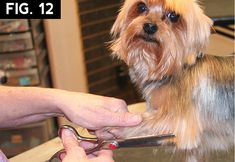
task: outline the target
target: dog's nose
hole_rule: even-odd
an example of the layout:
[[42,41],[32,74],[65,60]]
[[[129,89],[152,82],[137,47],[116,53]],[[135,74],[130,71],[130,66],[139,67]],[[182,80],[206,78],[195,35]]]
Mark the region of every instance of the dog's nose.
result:
[[157,25],[156,25],[152,23],[145,23],[143,27],[143,28],[145,32],[146,33],[151,35],[155,33],[155,31],[156,33],[158,29]]

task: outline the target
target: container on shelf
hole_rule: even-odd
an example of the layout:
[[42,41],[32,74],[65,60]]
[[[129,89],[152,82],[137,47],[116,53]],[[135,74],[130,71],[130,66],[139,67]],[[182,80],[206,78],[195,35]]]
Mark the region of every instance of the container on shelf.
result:
[[26,32],[24,33],[16,33],[4,35],[0,35],[0,51],[1,53],[8,52],[20,51],[32,49],[33,48],[33,44],[31,34],[30,32]]
[[32,51],[28,51],[15,53],[3,55],[4,54],[0,55],[0,69],[8,70],[9,69],[22,69],[29,68],[33,67],[37,65],[37,61],[35,51],[31,50]]
[[35,86],[40,84],[40,79],[39,77],[37,68],[31,68],[33,69],[21,70],[10,70],[6,71],[7,81],[6,85],[13,86]]
[[29,24],[27,19],[1,19],[0,22],[0,33],[4,33],[17,32],[21,32],[29,30]]

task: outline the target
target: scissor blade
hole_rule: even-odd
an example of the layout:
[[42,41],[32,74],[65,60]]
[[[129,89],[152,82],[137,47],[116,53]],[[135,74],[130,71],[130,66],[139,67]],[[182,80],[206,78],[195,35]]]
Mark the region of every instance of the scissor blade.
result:
[[[139,147],[148,147],[161,146],[166,144],[165,142],[166,142],[165,140],[174,138],[176,136],[172,134],[168,134],[166,135],[155,136],[139,137],[131,138],[118,141],[118,148],[122,148]],[[168,142],[167,143],[167,145],[173,145],[172,143]]]

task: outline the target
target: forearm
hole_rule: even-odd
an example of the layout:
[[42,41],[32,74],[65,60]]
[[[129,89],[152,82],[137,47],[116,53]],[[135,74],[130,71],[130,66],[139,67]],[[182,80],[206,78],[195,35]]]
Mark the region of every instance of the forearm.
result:
[[119,126],[134,126],[138,124],[142,121],[142,118],[138,115],[131,114],[127,112],[127,105],[123,100],[101,96],[94,95],[68,91],[56,89],[40,88],[32,87],[0,87],[0,128],[6,128],[13,127],[34,122],[45,119],[50,117],[59,116],[65,116],[69,120],[76,124],[88,129],[96,130],[100,129],[104,127]]
[[58,107],[57,104],[56,91],[54,90],[43,88],[29,87],[31,88],[23,87],[5,87],[1,86],[0,89],[0,128],[6,128],[13,127],[38,121],[54,116],[62,115],[62,113]]

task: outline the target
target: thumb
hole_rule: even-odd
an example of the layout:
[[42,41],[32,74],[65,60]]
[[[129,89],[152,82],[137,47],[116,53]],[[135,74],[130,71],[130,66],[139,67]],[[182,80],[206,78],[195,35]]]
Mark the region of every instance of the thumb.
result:
[[86,154],[84,150],[80,147],[79,148],[79,143],[75,136],[70,130],[64,129],[62,132],[62,140],[64,147],[64,148],[66,152],[65,159],[69,159],[79,161],[84,161],[86,158]]
[[109,120],[105,123],[107,127],[108,126],[134,126],[140,124],[142,122],[142,118],[141,115],[129,113],[130,112],[114,113],[112,112],[109,117]]

